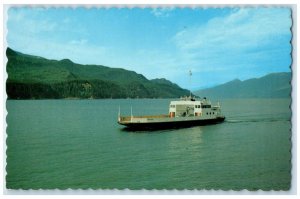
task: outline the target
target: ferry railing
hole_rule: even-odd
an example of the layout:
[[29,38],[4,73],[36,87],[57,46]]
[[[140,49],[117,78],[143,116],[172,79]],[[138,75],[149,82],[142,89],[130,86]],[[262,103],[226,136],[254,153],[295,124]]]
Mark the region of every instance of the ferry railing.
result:
[[170,116],[168,115],[147,115],[145,116],[122,116],[118,117],[120,118],[120,121],[131,121],[132,118],[152,118],[150,119],[157,118],[167,118]]

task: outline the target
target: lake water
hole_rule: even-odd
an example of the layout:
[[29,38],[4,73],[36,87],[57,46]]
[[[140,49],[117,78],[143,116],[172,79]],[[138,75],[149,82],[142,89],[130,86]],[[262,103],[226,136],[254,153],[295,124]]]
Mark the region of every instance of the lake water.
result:
[[121,107],[121,113],[130,115],[130,107],[133,106],[133,115],[146,114],[160,114],[168,113],[169,100],[145,99],[131,100],[33,100],[21,101],[7,100],[7,107],[8,112],[7,121],[7,167],[6,186],[10,189],[52,189],[56,188],[63,189],[69,188],[118,189],[206,189],[239,190],[243,189],[254,190],[260,189],[267,190],[289,190],[291,181],[291,122],[290,99],[253,99],[221,100],[222,110],[226,117],[226,121],[220,124],[188,128],[148,132],[132,132],[123,130],[123,127],[117,124],[117,118],[119,106]]

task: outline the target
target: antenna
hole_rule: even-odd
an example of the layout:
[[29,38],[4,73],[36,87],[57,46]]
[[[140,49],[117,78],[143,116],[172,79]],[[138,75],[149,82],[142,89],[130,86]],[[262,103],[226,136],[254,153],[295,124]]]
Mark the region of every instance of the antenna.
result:
[[190,91],[190,99],[192,97],[191,86],[191,81],[192,73],[190,69],[189,72],[189,77]]
[[120,120],[120,114],[121,116],[120,109],[120,104],[119,106],[118,119],[119,122]]
[[133,118],[132,109],[132,105],[131,107],[131,123]]

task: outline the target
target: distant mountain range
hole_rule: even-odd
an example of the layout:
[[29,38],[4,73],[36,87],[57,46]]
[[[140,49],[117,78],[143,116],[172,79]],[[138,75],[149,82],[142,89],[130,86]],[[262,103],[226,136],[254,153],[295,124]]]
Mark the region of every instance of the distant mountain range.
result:
[[73,98],[171,98],[189,95],[189,91],[181,88],[177,85],[165,79],[157,79],[149,80],[142,75],[135,72],[126,70],[121,68],[112,68],[100,65],[83,65],[74,63],[68,59],[64,59],[59,61],[55,60],[49,60],[41,57],[23,54],[7,48],[6,54],[8,59],[7,68],[8,78],[6,84],[6,90],[9,99],[50,99]]
[[[89,98],[177,98],[181,96],[188,96],[190,92],[163,78],[150,80],[138,73],[120,68],[112,68],[100,65],[83,65],[74,63],[68,59],[64,59],[59,61],[46,59],[38,56],[28,55],[7,48],[6,54],[8,59],[7,68],[8,78],[6,84],[6,88],[8,99],[49,99],[78,98],[82,99]],[[272,73],[260,78],[255,78],[242,81],[238,79],[210,88],[195,91],[194,94],[201,97],[208,97],[213,99],[228,98],[286,98],[290,96],[291,90],[291,72],[283,72],[281,73]]]
[[229,98],[286,98],[290,97],[291,91],[291,87],[290,83],[291,79],[291,72],[282,72],[280,73],[272,73],[267,75],[260,78],[254,78],[243,81],[236,79],[232,81],[211,88],[198,90],[199,91],[193,92],[197,95],[201,97],[207,96],[207,97],[216,99]]

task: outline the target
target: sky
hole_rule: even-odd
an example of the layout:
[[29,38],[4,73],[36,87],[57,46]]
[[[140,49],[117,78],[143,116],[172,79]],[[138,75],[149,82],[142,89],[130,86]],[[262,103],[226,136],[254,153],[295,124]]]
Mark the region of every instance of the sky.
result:
[[[292,25],[291,12],[289,8],[280,7],[268,8],[264,7],[234,8],[177,8],[173,7],[149,8],[74,8],[10,7],[7,12],[7,34],[6,39],[8,48],[24,53],[59,60],[67,58],[78,64],[94,64],[131,70],[144,75],[147,79],[165,78],[185,88],[192,90],[214,86],[237,78],[243,80],[255,77],[260,77],[272,72],[286,72],[291,71],[291,46],[290,42],[292,35],[290,29]],[[192,72],[191,80],[188,71]]]

